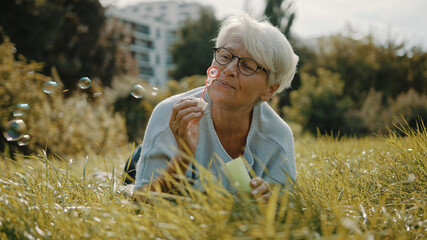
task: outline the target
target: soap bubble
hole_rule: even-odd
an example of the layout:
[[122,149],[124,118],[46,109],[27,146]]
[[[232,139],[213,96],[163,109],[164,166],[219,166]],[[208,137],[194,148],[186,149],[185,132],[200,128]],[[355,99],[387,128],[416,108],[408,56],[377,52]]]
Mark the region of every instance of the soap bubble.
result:
[[83,77],[79,80],[78,85],[80,88],[81,89],[85,89],[89,88],[91,84],[91,80],[87,77]]
[[95,92],[94,94],[93,92],[93,97],[99,97],[103,94],[100,92]]
[[13,116],[16,117],[20,117],[25,116],[30,108],[29,104],[25,103],[20,103],[15,106],[15,110],[13,112]]
[[137,84],[133,86],[130,93],[132,96],[138,99],[144,97],[142,96],[146,93],[146,89],[139,84]]
[[158,94],[159,89],[156,87],[152,87],[151,95],[153,96],[157,96]]
[[24,135],[17,140],[19,146],[24,146],[28,144],[30,139],[31,139],[29,135],[26,134]]
[[51,94],[58,91],[59,87],[57,83],[54,81],[47,81],[46,83],[45,81],[43,88],[43,92],[48,93],[46,94]]
[[5,129],[7,130],[3,133],[3,134],[7,141],[15,141],[22,137],[22,136],[26,130],[26,125],[24,121],[20,119],[15,119],[17,120],[12,120],[8,122]]

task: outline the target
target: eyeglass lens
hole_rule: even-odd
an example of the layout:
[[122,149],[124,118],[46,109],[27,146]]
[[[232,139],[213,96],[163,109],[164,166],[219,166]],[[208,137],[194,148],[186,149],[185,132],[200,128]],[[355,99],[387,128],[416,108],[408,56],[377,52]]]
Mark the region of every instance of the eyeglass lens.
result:
[[240,72],[246,75],[250,75],[254,74],[257,70],[258,69],[258,65],[253,59],[247,58],[241,58],[237,56],[234,56],[228,49],[222,48],[218,48],[215,52],[215,58],[218,63],[222,65],[224,65],[228,64],[236,57],[239,59],[238,66]]

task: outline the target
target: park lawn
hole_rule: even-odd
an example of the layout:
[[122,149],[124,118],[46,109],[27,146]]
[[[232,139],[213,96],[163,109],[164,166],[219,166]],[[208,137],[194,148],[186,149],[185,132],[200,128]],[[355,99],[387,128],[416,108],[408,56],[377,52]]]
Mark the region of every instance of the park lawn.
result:
[[427,170],[427,133],[424,126],[417,130],[403,130],[403,134],[391,134],[385,137],[374,136],[359,138],[322,136],[316,137],[296,136],[297,181],[289,193],[275,186],[269,202],[258,202],[243,195],[238,196],[232,195],[213,182],[209,173],[201,179],[207,191],[201,192],[184,182],[176,188],[182,191],[180,196],[169,196],[147,193],[147,204],[136,204],[129,201],[120,185],[122,175],[121,170],[128,153],[121,157],[91,156],[82,159],[66,160],[56,157],[45,156],[43,152],[30,156],[16,156],[17,161],[4,157],[0,160],[0,239],[294,239],[427,239]]

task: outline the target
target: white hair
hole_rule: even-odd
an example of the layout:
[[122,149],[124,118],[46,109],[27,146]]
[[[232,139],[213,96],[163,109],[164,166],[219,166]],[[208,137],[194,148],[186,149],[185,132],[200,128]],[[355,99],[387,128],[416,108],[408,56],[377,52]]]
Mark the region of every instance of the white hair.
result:
[[278,28],[273,26],[268,20],[264,19],[257,20],[246,14],[229,17],[223,21],[218,35],[216,39],[216,47],[223,47],[231,38],[238,37],[242,42],[244,47],[255,60],[269,71],[269,75],[268,84],[271,86],[279,83],[279,87],[276,92],[277,94],[287,88],[289,88],[296,72],[296,68],[299,57],[294,53],[292,47],[287,39],[284,35]]

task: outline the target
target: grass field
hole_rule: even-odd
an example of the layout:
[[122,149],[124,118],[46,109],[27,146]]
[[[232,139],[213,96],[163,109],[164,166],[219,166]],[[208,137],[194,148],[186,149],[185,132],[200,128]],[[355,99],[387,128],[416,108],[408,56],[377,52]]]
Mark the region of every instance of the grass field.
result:
[[121,167],[129,152],[117,157],[90,156],[86,159],[64,160],[38,155],[17,157],[17,161],[6,158],[0,159],[0,239],[427,239],[427,163],[427,133],[424,126],[418,131],[412,130],[398,136],[354,138],[323,136],[317,138],[296,137],[297,181],[291,193],[275,188],[269,203],[257,202],[242,196],[233,196],[210,181],[208,176],[204,179],[206,191],[202,193],[184,183],[182,196],[176,196],[167,200],[161,195],[146,195],[151,204],[137,205],[129,201],[120,190]]

